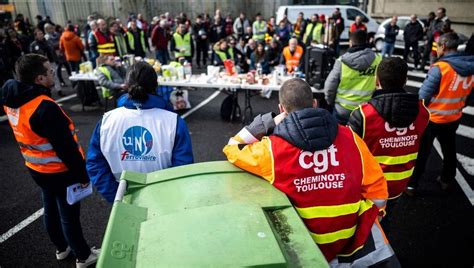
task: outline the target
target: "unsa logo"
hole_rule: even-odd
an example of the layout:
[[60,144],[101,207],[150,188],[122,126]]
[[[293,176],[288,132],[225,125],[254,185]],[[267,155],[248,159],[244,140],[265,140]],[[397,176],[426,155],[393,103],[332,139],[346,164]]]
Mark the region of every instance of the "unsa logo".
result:
[[390,127],[389,123],[387,122],[385,122],[385,130],[388,132],[396,132],[397,136],[401,136],[406,134],[408,132],[408,128],[410,130],[414,130],[415,128],[414,124],[413,123],[408,126],[410,127],[404,128],[396,128]]
[[149,130],[143,127],[139,126],[134,126],[127,129],[123,135],[122,139],[123,145],[126,151],[131,154],[135,156],[143,156],[149,153],[153,146],[153,138]]
[[317,152],[302,151],[299,157],[299,162],[300,166],[304,169],[308,169],[313,168],[315,173],[322,173],[327,171],[330,163],[332,167],[333,166],[339,166],[339,162],[336,158],[336,152],[338,151],[334,144],[327,149],[316,151]]

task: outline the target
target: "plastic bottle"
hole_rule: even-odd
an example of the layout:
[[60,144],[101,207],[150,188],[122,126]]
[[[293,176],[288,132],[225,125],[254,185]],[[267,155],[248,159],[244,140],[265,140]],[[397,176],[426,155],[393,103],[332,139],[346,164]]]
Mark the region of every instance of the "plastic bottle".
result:
[[257,63],[256,68],[256,74],[257,78],[261,78],[262,76],[262,67],[260,63]]
[[185,61],[183,65],[184,69],[184,74],[185,78],[187,78],[191,76],[192,74],[192,67],[190,63],[186,61]]

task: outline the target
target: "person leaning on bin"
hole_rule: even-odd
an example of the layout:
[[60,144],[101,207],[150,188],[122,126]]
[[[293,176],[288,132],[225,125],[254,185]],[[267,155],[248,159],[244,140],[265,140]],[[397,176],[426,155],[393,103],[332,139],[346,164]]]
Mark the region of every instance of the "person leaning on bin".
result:
[[80,221],[80,201],[70,206],[66,200],[66,187],[79,182],[83,188],[89,185],[89,179],[85,167],[84,155],[73,122],[51,97],[51,89],[54,85],[54,72],[47,58],[37,54],[27,54],[19,58],[15,65],[15,70],[18,80],[8,80],[1,90],[0,104],[6,113],[27,168],[33,179],[41,189],[44,211],[44,223],[49,236],[56,249],[56,260],[65,260],[72,250],[77,259],[76,267],[85,267],[93,263],[97,260],[98,251],[89,247],[83,236]]
[[326,101],[330,106],[334,106],[334,113],[339,123],[346,124],[351,112],[359,105],[370,100],[376,86],[375,71],[382,58],[369,48],[366,43],[367,35],[366,31],[358,30],[350,34],[350,47],[345,54],[336,60],[333,68],[327,78],[324,87]]
[[425,172],[426,163],[430,154],[434,139],[438,138],[443,154],[443,165],[441,174],[437,179],[440,184],[442,190],[449,190],[455,181],[457,161],[456,152],[456,131],[459,126],[463,112],[462,111],[466,105],[466,101],[471,94],[474,83],[474,56],[458,53],[459,37],[456,33],[451,32],[443,35],[439,39],[437,46],[437,55],[439,59],[429,71],[427,77],[423,83],[419,91],[419,97],[424,100],[431,114],[430,121],[426,130],[421,139],[420,150],[413,175],[408,185],[407,194],[413,196],[418,186],[418,182]]
[[138,62],[129,69],[126,78],[126,83],[128,87],[128,94],[123,95],[118,101],[120,107],[105,113],[93,132],[87,154],[86,164],[88,173],[97,190],[108,202],[113,202],[115,196],[122,171],[130,171],[147,173],[167,168],[193,163],[193,158],[190,135],[185,122],[180,116],[166,110],[167,104],[162,98],[154,94],[157,84],[157,76],[152,66],[145,62]]
[[311,88],[303,79],[293,78],[283,84],[279,93],[279,115],[275,116],[271,113],[257,116],[250,125],[245,127],[235,136],[231,138],[223,150],[229,162],[268,181],[289,197],[313,238],[331,266],[344,266],[376,267],[381,264],[390,264],[396,267],[400,266],[378,222],[378,215],[384,207],[388,195],[387,186],[380,167],[363,141],[347,127],[338,124],[335,119],[327,110],[316,108],[316,102],[313,98]]
[[361,105],[352,112],[348,122],[352,130],[362,138],[375,158],[382,168],[387,184],[389,195],[386,210],[387,214],[383,219],[381,223],[386,233],[390,231],[389,221],[391,217],[391,212],[397,204],[399,196],[404,192],[413,172],[420,145],[420,140],[429,122],[429,112],[417,95],[408,93],[404,89],[407,79],[408,66],[403,59],[397,57],[383,58],[376,71],[377,89],[369,102]]

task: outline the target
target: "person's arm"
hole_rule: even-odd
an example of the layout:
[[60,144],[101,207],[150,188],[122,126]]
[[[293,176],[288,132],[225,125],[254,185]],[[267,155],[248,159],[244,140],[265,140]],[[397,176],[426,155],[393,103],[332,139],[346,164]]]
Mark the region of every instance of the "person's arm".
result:
[[422,85],[419,91],[419,98],[424,100],[425,105],[428,106],[431,100],[431,98],[439,92],[439,90],[441,79],[441,73],[439,67],[435,66],[433,66],[429,71],[426,79],[424,80]]
[[184,120],[179,116],[177,116],[177,126],[175,140],[173,149],[172,154],[172,166],[174,167],[188,164],[192,164],[194,162],[193,157],[191,138],[186,124]]
[[263,178],[269,182],[273,182],[274,178],[272,167],[273,163],[271,149],[271,143],[269,138],[264,136],[273,132],[275,125],[273,114],[258,115],[251,124],[245,127],[236,135],[230,139],[228,144],[222,149],[229,162],[245,170]]
[[195,47],[194,49],[194,43],[192,39],[190,41],[191,53],[191,57],[195,56],[194,55],[194,51]]
[[172,37],[170,41],[170,50],[174,52],[180,52],[177,48],[176,50],[176,46],[175,39]]
[[89,47],[91,50],[96,51],[97,49],[97,41],[95,36],[92,31],[90,33],[89,31],[88,41]]
[[97,124],[92,134],[88,148],[86,165],[88,173],[92,182],[98,191],[108,202],[112,203],[114,200],[118,186],[118,182],[113,174],[109,165],[101,150],[100,143],[100,129],[102,121],[101,119]]
[[362,190],[362,196],[366,199],[371,200],[381,211],[385,207],[388,196],[387,183],[384,177],[383,172],[379,164],[369,150],[367,146],[363,140],[358,136],[354,135],[355,140],[361,154],[362,161],[363,167]]
[[235,34],[239,33],[238,28],[238,22],[240,19],[238,16],[234,21],[233,25],[233,29],[234,33],[237,33]]
[[359,137],[364,138],[363,135],[364,123],[364,119],[362,115],[361,109],[361,105],[351,112],[348,122],[348,126],[352,129],[352,131],[356,133]]
[[252,25],[252,33],[255,34],[253,35],[258,34],[256,24],[257,26],[257,21],[255,21]]
[[88,183],[89,181],[85,166],[85,161],[79,149],[79,145],[75,140],[69,128],[69,120],[58,105],[52,101],[44,100],[30,118],[30,124],[33,131],[40,136],[46,138],[53,148],[57,155],[66,166],[71,174],[77,182],[84,183]]
[[341,64],[342,64],[340,60],[336,60],[333,68],[327,78],[325,82],[324,88],[325,98],[328,104],[332,106],[333,105],[334,105],[338,87],[340,82],[341,70]]

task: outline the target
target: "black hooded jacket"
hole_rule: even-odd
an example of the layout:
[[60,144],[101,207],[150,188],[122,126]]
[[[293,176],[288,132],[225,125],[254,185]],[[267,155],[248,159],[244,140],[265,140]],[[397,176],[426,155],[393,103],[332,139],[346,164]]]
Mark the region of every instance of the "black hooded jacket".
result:
[[[85,183],[90,182],[85,168],[85,162],[69,129],[69,121],[59,106],[54,102],[44,100],[38,107],[30,118],[30,124],[32,131],[42,137],[46,138],[53,147],[58,157],[62,160],[69,170],[66,172],[50,174],[40,173],[29,168],[29,170],[37,184],[42,187],[63,188],[77,182]],[[6,82],[2,88],[0,94],[0,105],[12,108],[18,108],[37,97],[41,95],[51,96],[50,89],[44,87],[39,85],[30,85],[11,79]]]
[[[398,90],[376,90],[373,95],[371,100],[369,102],[385,120],[387,122],[392,126],[398,128],[405,128],[415,121],[419,111],[419,98],[417,94],[406,93],[403,89]],[[363,120],[359,107],[351,113],[348,124],[352,129],[356,133],[361,137],[363,132]]]

